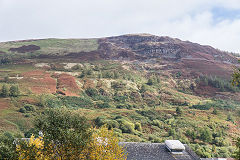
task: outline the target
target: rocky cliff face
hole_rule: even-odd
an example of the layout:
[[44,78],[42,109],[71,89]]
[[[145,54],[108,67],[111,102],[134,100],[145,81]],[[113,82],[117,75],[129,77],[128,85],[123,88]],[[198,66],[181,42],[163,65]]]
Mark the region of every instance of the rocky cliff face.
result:
[[126,35],[99,39],[99,51],[102,55],[108,59],[116,59],[141,60],[153,58],[165,58],[173,60],[178,61],[182,59],[199,59],[213,61],[219,61],[227,63],[237,63],[237,59],[233,56],[225,52],[220,51],[209,46],[205,46],[194,43],[187,41],[181,41],[181,40],[168,37],[162,37],[146,34],[139,34],[137,35]]

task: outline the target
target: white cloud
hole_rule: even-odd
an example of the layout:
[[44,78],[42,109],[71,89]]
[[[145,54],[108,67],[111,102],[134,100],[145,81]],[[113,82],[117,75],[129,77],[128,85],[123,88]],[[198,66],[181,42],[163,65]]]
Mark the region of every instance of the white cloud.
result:
[[226,17],[220,21],[214,21],[214,16],[211,10],[216,7],[232,10],[240,9],[240,5],[239,0],[180,0],[100,0],[43,0],[39,1],[35,0],[0,0],[0,41],[35,38],[46,38],[50,37],[65,38],[82,38],[110,36],[131,33],[150,33],[158,35],[166,35],[203,44],[208,44],[223,50],[234,51],[240,52],[240,48],[237,43],[240,42],[240,19],[231,19]]

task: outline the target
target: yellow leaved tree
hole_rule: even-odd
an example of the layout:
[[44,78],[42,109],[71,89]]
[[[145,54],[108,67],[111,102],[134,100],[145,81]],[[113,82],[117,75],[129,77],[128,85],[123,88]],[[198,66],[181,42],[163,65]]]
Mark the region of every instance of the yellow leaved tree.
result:
[[46,154],[44,151],[44,144],[43,137],[40,137],[36,138],[32,135],[29,141],[20,141],[18,145],[17,143],[16,149],[19,154],[18,160],[31,160],[33,159],[38,160],[50,160],[51,158],[51,156]]
[[123,146],[121,146],[120,147],[118,138],[115,136],[113,130],[107,130],[109,129],[105,126],[100,127],[102,128],[97,129],[95,128],[92,135],[92,140],[88,145],[86,152],[85,150],[85,155],[82,156],[86,158],[86,159],[95,160],[126,160],[127,156],[125,152],[124,154],[124,150]]
[[[72,156],[67,158],[74,160],[75,159],[86,160],[84,159],[93,160],[126,160],[127,157],[123,147],[119,145],[119,141],[118,139],[114,134],[113,130],[108,130],[106,126],[104,126],[98,129],[94,128],[92,134],[91,141],[86,145],[81,154],[72,154]],[[43,137],[34,138],[33,134],[28,142],[23,142],[17,145],[17,151],[19,154],[19,160],[50,160],[55,159],[60,160],[64,159],[62,157],[58,156],[56,150],[61,150],[60,152],[62,155],[64,151],[62,147],[58,148],[57,146],[53,147],[49,146],[47,147],[43,145],[45,145]],[[75,149],[70,147],[69,145],[68,149]],[[45,149],[47,148],[48,150]]]

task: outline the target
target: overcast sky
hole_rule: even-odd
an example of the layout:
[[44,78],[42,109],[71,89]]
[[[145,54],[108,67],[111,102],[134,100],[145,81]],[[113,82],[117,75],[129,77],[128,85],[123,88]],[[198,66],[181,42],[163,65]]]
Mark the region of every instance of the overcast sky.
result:
[[82,38],[101,37],[119,35],[133,33],[148,33],[161,36],[168,36],[199,43],[211,45],[216,48],[227,51],[240,52],[240,0],[0,0],[0,41],[16,40],[38,38]]

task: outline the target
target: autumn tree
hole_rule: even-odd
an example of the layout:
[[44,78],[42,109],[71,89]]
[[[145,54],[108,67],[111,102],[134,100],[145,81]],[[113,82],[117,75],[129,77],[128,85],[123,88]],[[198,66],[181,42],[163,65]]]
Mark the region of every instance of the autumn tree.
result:
[[119,145],[119,141],[117,137],[114,134],[113,130],[107,130],[109,129],[105,126],[103,126],[99,129],[95,129],[93,130],[92,139],[93,139],[88,146],[88,150],[85,152],[89,153],[84,155],[88,155],[84,158],[88,159],[87,158],[91,160],[106,160],[104,159],[113,160],[125,160],[127,156],[125,152],[124,151],[124,147]]
[[49,160],[53,157],[54,153],[53,151],[50,155],[45,149],[44,151],[44,144],[43,137],[36,137],[32,135],[29,141],[19,140],[17,142],[16,146],[17,146],[16,150],[18,154],[18,159],[21,160],[21,159],[28,160]]

